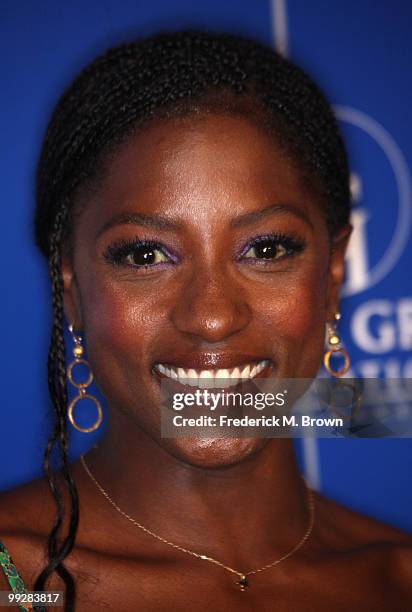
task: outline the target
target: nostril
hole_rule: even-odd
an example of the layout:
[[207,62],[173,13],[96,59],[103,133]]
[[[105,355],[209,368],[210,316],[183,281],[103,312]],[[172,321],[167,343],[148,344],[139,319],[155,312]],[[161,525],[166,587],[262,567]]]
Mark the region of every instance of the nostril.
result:
[[245,303],[241,303],[227,298],[217,300],[210,299],[208,295],[204,295],[203,299],[198,299],[194,301],[185,301],[181,300],[175,307],[171,316],[174,326],[181,332],[198,337],[207,342],[213,343],[222,341],[236,333],[245,329],[248,325],[252,318],[251,308]]

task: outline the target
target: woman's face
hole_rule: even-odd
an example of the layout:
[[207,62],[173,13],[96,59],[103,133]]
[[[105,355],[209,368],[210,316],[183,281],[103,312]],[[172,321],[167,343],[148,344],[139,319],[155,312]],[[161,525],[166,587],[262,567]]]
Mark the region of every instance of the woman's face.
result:
[[228,438],[204,441],[192,438],[167,439],[160,436],[160,376],[156,371],[159,364],[201,372],[252,365],[265,359],[270,363],[258,376],[309,378],[316,375],[322,358],[326,319],[332,319],[338,303],[338,291],[343,275],[343,258],[347,235],[337,241],[331,252],[324,215],[314,193],[308,189],[300,173],[274,142],[246,118],[221,115],[205,115],[155,123],[134,136],[110,159],[98,187],[82,201],[74,228],[72,261],[65,257],[63,267],[66,317],[85,335],[89,361],[114,418],[119,410],[130,415],[132,422],[172,454],[194,465],[231,465],[263,447],[265,440]]

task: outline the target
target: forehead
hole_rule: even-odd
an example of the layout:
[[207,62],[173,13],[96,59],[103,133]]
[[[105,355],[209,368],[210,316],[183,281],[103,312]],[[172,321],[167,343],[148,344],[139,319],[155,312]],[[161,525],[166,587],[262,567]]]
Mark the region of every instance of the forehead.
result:
[[213,210],[219,211],[219,215],[232,214],[234,209],[250,208],[250,204],[263,205],[277,202],[289,202],[318,214],[317,200],[306,185],[302,174],[288,154],[277,145],[275,140],[249,119],[243,116],[216,114],[200,115],[157,121],[133,135],[107,160],[103,174],[97,190],[99,195],[99,216],[130,209],[143,208],[145,212],[169,209],[188,217],[194,211],[199,217]]

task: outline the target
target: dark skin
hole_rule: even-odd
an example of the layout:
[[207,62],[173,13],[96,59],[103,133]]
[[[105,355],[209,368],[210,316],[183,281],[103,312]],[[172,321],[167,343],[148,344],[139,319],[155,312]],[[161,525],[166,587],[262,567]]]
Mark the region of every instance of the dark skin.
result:
[[[159,434],[159,383],[152,364],[195,358],[207,359],[210,368],[269,358],[272,364],[262,375],[309,378],[315,376],[322,358],[325,324],[337,312],[349,226],[331,240],[318,196],[308,188],[299,169],[259,128],[244,118],[209,115],[154,124],[133,137],[111,158],[95,190],[79,198],[71,255],[64,256],[65,309],[67,320],[84,333],[90,363],[108,405],[110,427],[101,442],[85,456],[94,475],[122,509],[159,535],[190,550],[216,558],[232,568],[247,571],[275,561],[297,545],[309,522],[306,492],[295,461],[290,439],[164,439]],[[297,553],[275,567],[250,577],[250,589],[241,593],[234,576],[222,568],[193,557],[155,540],[125,519],[106,501],[76,460],[72,467],[80,498],[80,522],[75,549],[64,563],[76,580],[79,612],[91,609],[167,611],[233,610],[326,611],[406,610],[412,600],[412,538],[402,532],[351,511],[315,493],[315,525],[309,539]],[[44,478],[1,495],[0,534],[30,589],[44,561],[43,552],[55,509]],[[131,258],[114,265],[105,255],[115,243],[147,237],[164,245],[171,258],[158,253],[159,266],[138,269]],[[292,235],[305,244],[292,255],[278,247],[275,258],[265,265],[247,258],[244,247],[256,236],[277,233]],[[148,226],[147,217],[159,216],[179,224],[177,228]],[[137,222],[129,216],[145,213],[146,225]],[[62,588],[61,581],[54,576],[48,588]],[[1,575],[0,587],[8,590]],[[265,215],[249,215],[265,209]]]

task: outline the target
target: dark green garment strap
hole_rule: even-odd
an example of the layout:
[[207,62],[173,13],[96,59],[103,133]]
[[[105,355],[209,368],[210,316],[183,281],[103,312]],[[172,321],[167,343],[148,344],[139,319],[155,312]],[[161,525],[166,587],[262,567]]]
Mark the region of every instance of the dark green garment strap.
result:
[[[4,573],[13,593],[18,594],[27,593],[26,587],[15,566],[9,552],[0,539],[0,565]],[[32,603],[22,603],[18,605],[20,611],[34,610]]]

